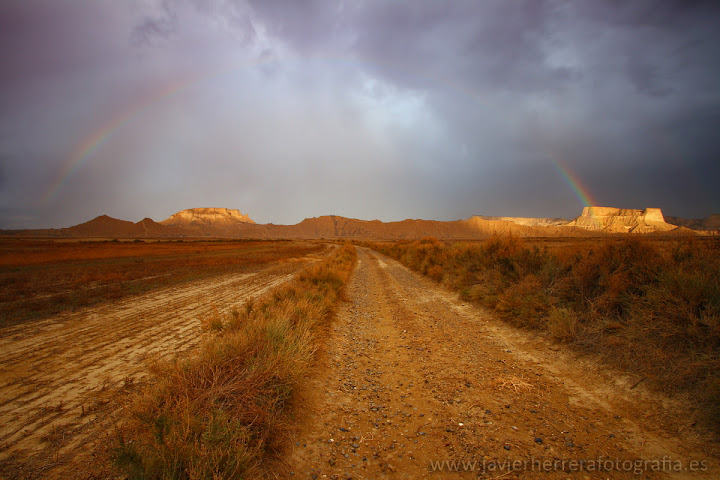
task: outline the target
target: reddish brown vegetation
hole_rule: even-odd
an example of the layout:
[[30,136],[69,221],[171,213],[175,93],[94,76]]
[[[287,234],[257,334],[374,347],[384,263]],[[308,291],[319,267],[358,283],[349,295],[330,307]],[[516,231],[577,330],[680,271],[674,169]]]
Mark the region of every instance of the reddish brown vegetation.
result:
[[647,378],[659,390],[690,394],[708,420],[716,424],[720,414],[720,263],[720,242],[710,239],[611,239],[550,241],[540,240],[541,248],[511,237],[496,237],[480,243],[446,243],[430,238],[414,242],[374,243],[368,245],[437,280],[458,291],[462,297],[493,309],[505,320],[517,326],[547,331],[550,335],[579,349],[599,355],[606,361]]
[[355,249],[347,245],[320,264],[307,268],[293,281],[271,292],[259,301],[246,303],[245,308],[224,317],[217,315],[205,323],[212,331],[196,354],[180,361],[160,363],[153,368],[155,384],[140,395],[129,409],[132,416],[120,431],[115,460],[133,478],[245,478],[267,450],[279,445],[284,436],[290,419],[287,404],[296,386],[309,372],[319,342],[323,339],[335,306],[355,261]]
[[233,272],[248,272],[262,265],[304,255],[321,249],[321,245],[309,243],[256,241],[152,242],[62,242],[39,240],[13,240],[0,241],[0,327],[32,319],[41,318],[64,311],[188,281]]

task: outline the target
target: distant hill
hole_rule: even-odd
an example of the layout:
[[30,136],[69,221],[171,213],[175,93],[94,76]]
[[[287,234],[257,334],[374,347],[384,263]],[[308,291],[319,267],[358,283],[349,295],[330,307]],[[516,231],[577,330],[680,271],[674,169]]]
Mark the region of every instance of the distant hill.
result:
[[720,214],[713,214],[701,219],[687,219],[679,217],[670,216],[666,217],[667,221],[672,224],[695,230],[704,231],[720,231]]
[[90,221],[71,227],[61,230],[62,233],[73,236],[96,237],[158,237],[172,235],[174,230],[156,222],[149,218],[146,218],[136,223],[113,218],[106,215],[102,215]]
[[460,221],[447,222],[428,220],[407,220],[396,222],[382,222],[378,220],[369,221],[353,219],[337,216],[322,216],[303,220],[298,225],[286,226],[271,226],[270,232],[282,237],[295,238],[374,238],[397,239],[412,239],[427,236],[435,236],[441,238],[471,238],[475,235]]
[[472,217],[466,220],[444,221],[410,219],[394,222],[382,222],[378,220],[367,221],[335,216],[324,216],[304,220],[296,225],[285,226],[277,225],[267,225],[267,235],[274,238],[349,238],[406,239],[416,239],[429,236],[445,239],[469,239],[486,238],[492,235],[512,235],[526,237],[565,236],[569,235],[584,236],[587,232],[577,229],[559,229],[518,225],[512,222],[487,220],[477,217]]
[[[271,239],[355,238],[360,239],[416,239],[429,236],[445,239],[478,239],[496,235],[512,235],[520,237],[561,237],[627,234],[680,235],[694,235],[698,232],[666,222],[660,209],[648,208],[644,210],[623,209],[604,207],[586,207],[580,216],[570,221],[556,218],[494,217],[476,215],[465,220],[445,221],[410,219],[393,222],[360,220],[331,215],[306,219],[295,225],[256,224],[249,216],[237,210],[222,208],[196,208],[179,211],[160,223],[147,218],[135,223],[117,219],[104,215],[72,227],[60,229],[2,231],[2,235],[31,235],[61,237],[98,237],[109,238],[198,237]],[[704,225],[717,225],[720,216],[713,216]]]

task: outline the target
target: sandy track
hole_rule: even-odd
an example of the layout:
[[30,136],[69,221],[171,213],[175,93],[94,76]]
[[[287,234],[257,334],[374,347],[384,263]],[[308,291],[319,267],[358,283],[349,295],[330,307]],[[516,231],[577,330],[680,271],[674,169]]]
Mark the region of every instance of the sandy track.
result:
[[305,261],[291,261],[256,273],[228,275],[156,291],[137,297],[61,315],[55,318],[0,329],[0,472],[15,476],[58,475],[56,471],[70,465],[81,450],[88,454],[88,444],[96,441],[101,429],[106,429],[113,424],[110,418],[116,407],[113,397],[147,374],[147,360],[151,357],[164,357],[185,351],[198,343],[201,337],[201,319],[216,310],[223,312],[242,305],[246,298],[257,296],[290,278],[296,270],[305,265]]
[[[302,422],[268,478],[356,479],[397,478],[720,478],[715,447],[690,435],[681,437],[669,434],[650,422],[663,414],[662,402],[636,389],[630,393],[625,380],[616,381],[602,376],[602,367],[571,364],[572,358],[543,340],[503,325],[485,311],[465,304],[436,284],[412,272],[396,262],[370,251],[359,249],[359,263],[348,286],[349,301],[341,307],[317,375],[302,393]],[[546,471],[544,464],[531,461],[595,461],[604,458],[603,471],[572,471],[568,462],[565,471]],[[662,468],[691,467],[691,460],[708,467],[708,472],[654,472],[649,469],[662,467],[656,461],[663,461]],[[641,475],[621,470],[635,463],[619,464],[619,471],[606,471],[615,468],[614,459],[627,463],[642,459],[652,462]],[[471,471],[449,471],[445,460],[475,462]],[[520,460],[510,472],[508,461]]]

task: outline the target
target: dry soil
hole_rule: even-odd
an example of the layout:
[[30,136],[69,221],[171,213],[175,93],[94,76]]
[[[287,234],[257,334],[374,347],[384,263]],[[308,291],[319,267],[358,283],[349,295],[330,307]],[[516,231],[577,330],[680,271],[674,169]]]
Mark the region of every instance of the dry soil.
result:
[[113,432],[114,418],[128,392],[148,373],[147,362],[154,358],[164,358],[184,352],[198,343],[201,337],[201,321],[216,312],[221,313],[242,305],[247,298],[257,296],[292,277],[293,273],[314,259],[307,258],[283,262],[251,274],[233,274],[159,290],[140,296],[60,315],[54,318],[0,329],[0,477],[102,478],[110,471],[93,457],[96,447]]
[[[315,378],[302,390],[298,426],[286,452],[281,452],[267,477],[308,479],[453,478],[720,478],[716,445],[703,438],[678,416],[684,406],[646,390],[635,379],[612,372],[588,359],[576,357],[543,338],[505,326],[486,311],[464,303],[437,284],[372,251],[359,249],[359,261],[347,290],[348,300],[340,310]],[[587,462],[581,471],[579,461]]]

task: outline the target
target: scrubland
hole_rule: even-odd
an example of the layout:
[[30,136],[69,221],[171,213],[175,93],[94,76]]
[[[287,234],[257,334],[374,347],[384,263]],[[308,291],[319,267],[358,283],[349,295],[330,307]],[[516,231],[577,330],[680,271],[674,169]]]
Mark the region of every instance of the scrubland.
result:
[[292,414],[288,406],[297,385],[310,373],[315,353],[327,330],[329,322],[355,261],[355,248],[346,246],[340,248],[327,259],[303,271],[292,281],[226,315],[215,315],[205,322],[208,332],[202,344],[192,355],[173,361],[162,361],[151,365],[152,381],[127,407],[128,416],[118,432],[118,444],[114,454],[115,462],[132,478],[242,478],[253,473],[263,455],[282,444]]
[[5,239],[0,241],[0,327],[48,317],[56,314],[151,291],[155,289],[224,274],[251,272],[263,265],[305,255],[323,249],[319,244],[295,242],[265,241],[169,241],[146,242],[138,240],[133,242],[101,241],[68,241]]
[[720,267],[720,242],[712,239],[660,239],[642,238],[547,241],[526,241],[510,237],[494,237],[485,241],[446,243],[433,238],[389,243],[365,243],[370,247],[459,292],[462,299],[474,302],[493,310],[502,319],[518,327],[541,331],[572,348],[600,357],[604,362],[639,375],[651,388],[685,397],[696,406],[701,420],[716,430],[720,429]]
[[[339,330],[329,326],[357,258],[354,246],[345,245],[333,250],[311,242],[226,241],[220,242],[95,243],[1,242],[2,295],[16,294],[2,304],[6,323],[27,322],[4,330],[27,329],[27,338],[7,335],[7,343],[20,352],[20,342],[31,350],[38,325],[27,320],[99,302],[99,308],[77,309],[99,317],[103,309],[136,301],[134,287],[157,298],[163,292],[184,298],[177,305],[164,298],[153,299],[164,312],[123,310],[115,327],[139,330],[126,337],[163,337],[155,332],[177,325],[184,333],[167,338],[165,352],[178,352],[178,341],[193,336],[179,356],[151,356],[150,373],[124,391],[111,420],[114,428],[93,462],[111,460],[126,478],[256,478],[265,475],[289,444],[302,445],[300,466],[317,475],[316,466],[327,463],[323,442],[306,451],[312,439],[339,438],[338,443],[326,447],[340,462],[323,467],[342,472],[358,463],[342,449],[367,453],[369,469],[387,469],[396,444],[408,443],[407,419],[413,417],[415,439],[451,453],[542,452],[551,445],[566,456],[603,454],[610,446],[597,442],[598,424],[620,454],[628,449],[645,454],[645,442],[633,444],[631,435],[643,421],[632,409],[598,411],[571,403],[563,383],[511,353],[524,347],[486,322],[491,316],[463,303],[483,305],[507,323],[548,336],[562,346],[543,347],[545,365],[565,356],[555,350],[566,347],[601,360],[600,364],[627,371],[649,387],[669,393],[694,405],[697,420],[720,431],[720,243],[712,239],[633,238],[529,239],[496,237],[480,242],[445,242],[432,238],[415,241],[363,243],[459,293],[461,299],[378,254],[363,250],[347,294],[350,302],[338,310]],[[308,413],[322,420],[292,433],[299,420],[298,404],[306,405],[298,386],[319,374],[334,396],[307,403]],[[200,296],[183,291],[197,284],[163,290],[152,289],[226,273],[254,272],[261,272],[232,280],[217,276]],[[36,392],[23,370],[8,363],[6,375],[18,377],[8,387]],[[324,366],[316,351],[325,344],[335,352],[334,364]],[[67,414],[85,415],[84,399],[61,405]],[[117,284],[124,301],[110,302],[106,291]],[[420,451],[402,462],[422,467],[426,459]],[[502,329],[547,346],[535,336],[502,325]],[[62,295],[90,296],[87,300],[48,301]],[[128,370],[128,361],[122,352],[112,362]],[[353,433],[338,428],[341,418],[353,423]],[[120,340],[101,343],[127,350],[121,331]],[[235,300],[218,309],[218,301],[234,294]],[[151,327],[134,328],[130,321],[146,321]],[[367,409],[367,398],[377,403],[374,411]],[[334,370],[343,362],[350,362],[342,373]],[[96,270],[98,277],[81,279]],[[253,290],[255,299],[242,302]],[[341,392],[346,403],[337,403]]]

